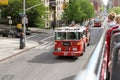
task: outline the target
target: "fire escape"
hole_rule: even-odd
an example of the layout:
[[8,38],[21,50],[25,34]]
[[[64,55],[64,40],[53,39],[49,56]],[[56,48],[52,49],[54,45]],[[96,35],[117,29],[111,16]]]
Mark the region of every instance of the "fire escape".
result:
[[56,28],[56,0],[48,0],[50,1],[49,6],[49,7],[53,14],[52,13],[53,21],[51,23],[55,22],[54,23],[54,24]]

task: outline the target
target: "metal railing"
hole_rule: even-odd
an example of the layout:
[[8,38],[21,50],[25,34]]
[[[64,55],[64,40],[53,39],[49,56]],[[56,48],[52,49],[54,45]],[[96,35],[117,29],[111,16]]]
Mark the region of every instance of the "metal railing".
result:
[[[105,48],[106,50],[105,45],[106,43],[105,42],[106,30],[105,30],[98,44],[93,52],[93,53],[90,58],[88,62],[85,66],[83,70],[75,77],[75,80],[104,80],[103,78],[101,79],[101,73],[103,66],[102,68],[104,61],[104,55],[108,53],[105,53]],[[118,55],[120,52],[120,33],[117,32],[120,32],[120,29],[116,29],[112,31],[111,33],[111,37],[110,50],[111,53],[109,54],[112,55],[111,58],[111,63],[112,61],[111,65],[113,66],[111,66],[112,70],[111,68],[112,72],[109,74],[111,75],[110,80],[120,80],[120,75],[119,77],[120,71],[120,57],[118,60],[119,55]],[[105,74],[104,74],[105,76],[107,75]]]
[[[120,51],[120,29],[116,29],[114,30],[113,30],[111,34],[112,35],[111,42],[111,46],[110,44],[111,50],[110,48],[111,58],[111,75],[110,80],[120,80],[120,75],[119,77],[120,71],[120,61],[118,53],[119,54],[120,54],[119,49]],[[117,32],[117,33],[116,34],[116,32]]]
[[[120,33],[116,33],[116,32],[120,32],[120,29],[116,29],[112,31],[111,34],[111,39],[110,43],[111,41],[110,46],[110,53],[112,53],[113,49],[113,48],[115,45],[116,44],[120,42]],[[115,34],[114,35],[114,33],[115,33]]]
[[[109,80],[120,80],[120,59],[119,61],[118,56],[120,48],[120,43],[117,43],[113,49],[112,55],[113,53],[112,62],[111,61],[112,65],[110,66],[112,66],[111,79]],[[120,35],[119,34],[119,36],[120,36]]]
[[103,34],[98,44],[93,52],[93,53],[90,58],[88,62],[85,66],[83,70],[75,77],[75,80],[100,80],[101,76],[100,78],[101,75],[102,65],[104,58],[105,44],[105,40],[106,30],[104,30]]

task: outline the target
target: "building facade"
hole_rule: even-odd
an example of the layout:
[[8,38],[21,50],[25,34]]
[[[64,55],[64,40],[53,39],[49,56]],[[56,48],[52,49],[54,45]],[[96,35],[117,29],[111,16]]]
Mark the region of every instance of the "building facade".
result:
[[64,5],[70,1],[68,0],[56,0],[57,5],[56,6],[56,16],[57,26],[61,26],[62,22],[61,20],[63,12],[64,12]]
[[95,13],[97,16],[100,11],[101,6],[103,6],[103,4],[102,0],[90,0],[91,2],[94,6],[95,10]]
[[50,28],[51,22],[53,20],[52,13],[50,11],[49,7],[50,1],[48,0],[42,0],[44,4],[47,9],[46,11],[46,15],[44,19],[45,19],[45,28]]
[[50,5],[49,5],[51,12],[53,16],[51,17],[53,17],[52,20],[53,21],[57,22],[54,24],[57,26],[61,26],[62,22],[61,21],[62,15],[64,11],[63,5],[65,4],[63,3],[68,3],[70,1],[68,0],[48,0],[50,1]]
[[112,6],[114,7],[118,7],[119,6],[120,8],[120,0],[112,0]]

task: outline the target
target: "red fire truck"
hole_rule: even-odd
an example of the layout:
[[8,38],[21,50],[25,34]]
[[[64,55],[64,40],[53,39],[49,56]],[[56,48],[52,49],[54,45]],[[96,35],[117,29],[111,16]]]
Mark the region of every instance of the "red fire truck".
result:
[[66,27],[62,27],[58,28],[55,29],[55,41],[54,50],[53,54],[57,56],[73,56],[77,57],[83,55],[84,52],[87,45],[89,45],[90,39],[90,35],[89,28],[85,27],[75,26],[71,27],[67,26]]

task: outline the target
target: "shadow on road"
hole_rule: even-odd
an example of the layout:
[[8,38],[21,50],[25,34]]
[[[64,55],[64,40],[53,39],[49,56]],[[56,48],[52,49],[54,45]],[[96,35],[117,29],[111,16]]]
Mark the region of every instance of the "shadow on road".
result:
[[34,63],[39,63],[52,64],[57,63],[70,62],[71,63],[72,62],[76,62],[74,61],[78,59],[75,58],[73,57],[61,57],[55,56],[51,53],[53,52],[44,52],[46,53],[42,53],[41,55],[36,56],[31,60],[27,62]]
[[74,75],[63,79],[61,80],[74,80],[75,76],[76,75]]

